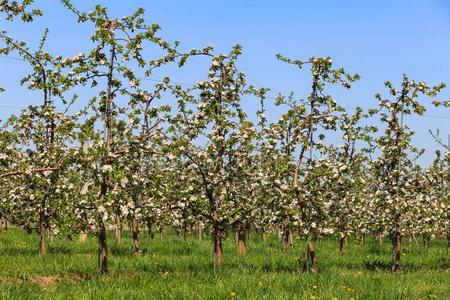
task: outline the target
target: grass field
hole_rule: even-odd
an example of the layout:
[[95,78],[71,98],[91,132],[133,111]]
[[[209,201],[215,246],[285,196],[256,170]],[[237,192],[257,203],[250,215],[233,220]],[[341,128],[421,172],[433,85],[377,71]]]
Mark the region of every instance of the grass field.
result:
[[96,269],[96,240],[92,237],[84,244],[60,238],[49,241],[49,254],[43,258],[38,256],[37,237],[18,230],[0,231],[0,299],[200,299],[398,299],[450,299],[450,275],[445,241],[433,241],[427,255],[419,244],[405,242],[401,272],[390,273],[390,246],[388,242],[381,246],[369,239],[364,246],[350,241],[345,255],[339,255],[337,243],[333,238],[316,244],[320,271],[318,275],[304,274],[297,260],[304,251],[304,243],[297,240],[288,256],[281,252],[282,246],[274,236],[263,242],[255,236],[249,241],[247,255],[241,257],[236,254],[234,239],[230,236],[224,244],[225,266],[220,269],[214,269],[211,244],[208,238],[198,241],[194,238],[185,241],[173,235],[160,239],[151,239],[142,234],[143,255],[139,257],[131,256],[131,241],[127,235],[118,245],[111,236],[109,240],[110,258],[110,274],[99,276]]

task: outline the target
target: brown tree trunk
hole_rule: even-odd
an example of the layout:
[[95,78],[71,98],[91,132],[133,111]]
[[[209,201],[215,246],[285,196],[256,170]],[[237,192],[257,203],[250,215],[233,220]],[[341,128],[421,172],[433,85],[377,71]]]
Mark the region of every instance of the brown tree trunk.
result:
[[[107,155],[104,155],[102,159],[102,166],[106,166],[110,163],[109,158],[112,148],[113,137],[112,126],[113,128],[112,119],[112,104],[114,96],[113,90],[114,80],[114,61],[116,57],[116,43],[112,43],[108,67],[107,81],[106,102],[104,106],[104,112],[103,112],[105,136],[104,140],[107,150]],[[108,259],[107,238],[107,234],[102,213],[100,213],[98,217],[98,268],[101,274],[104,274],[108,272]],[[99,199],[99,205],[104,205],[108,190],[108,178],[104,174],[101,179]],[[115,221],[116,225],[116,238],[119,242],[121,238],[121,227],[117,227],[117,225],[121,226],[119,217],[117,216]],[[111,30],[114,26],[114,22],[110,22]],[[114,30],[112,30],[113,33],[112,40],[114,40]],[[117,231],[120,228],[120,232]]]
[[81,231],[79,235],[79,241],[82,245],[83,244],[86,242],[87,238],[87,234],[83,231]]
[[47,252],[46,241],[46,230],[44,222],[41,219],[39,226],[39,244],[40,254],[41,256],[45,256]]
[[396,216],[395,219],[395,227],[392,239],[394,263],[391,270],[396,271],[400,268],[401,250],[401,246],[402,234],[403,225],[401,216]]
[[223,265],[222,238],[222,233],[220,229],[216,225],[214,229],[213,230],[214,253],[215,261],[215,266],[220,267]]
[[304,270],[304,272],[308,272],[310,271],[314,273],[317,273],[318,271],[318,267],[315,249],[313,244],[311,240],[308,240],[307,243],[307,259],[305,263]]
[[198,232],[198,240],[201,241],[202,241],[202,228],[199,226],[197,230]]
[[151,239],[154,239],[154,234],[152,228],[153,223],[151,219],[149,217],[147,220],[147,226],[148,234]]
[[117,242],[121,242],[122,238],[122,226],[120,217],[117,215],[115,219],[115,238]]
[[416,245],[417,247],[419,244],[417,239],[415,235],[416,234],[412,234],[412,239],[413,237],[414,242]]
[[283,240],[283,236],[282,231],[280,227],[277,227],[277,236],[279,241],[282,242]]
[[0,220],[0,230],[7,230],[8,228],[8,222],[6,218],[2,220]]
[[260,237],[260,240],[264,242],[266,241],[266,234],[264,228],[259,228],[258,232]]
[[134,218],[133,217],[132,224],[132,233],[133,251],[134,255],[136,255],[136,256],[141,254],[139,236],[139,225],[138,221]]
[[449,253],[450,243],[450,230],[448,231],[447,232],[447,248],[446,252],[448,256]]
[[378,235],[378,241],[379,245],[383,245],[384,243],[384,237],[382,232],[379,232]]
[[186,242],[188,236],[188,232],[189,232],[187,225],[185,224],[183,227],[183,238]]
[[430,237],[428,234],[424,233],[423,236],[423,244],[425,253],[428,254],[429,247]]
[[244,230],[242,226],[239,226],[237,232],[237,251],[239,256],[245,255],[246,251],[247,237],[246,231]]
[[[98,217],[98,267],[100,274],[104,274],[108,272],[108,261],[107,238],[107,234],[102,213]],[[101,183],[101,188],[100,192],[99,199],[100,204],[103,204],[108,189],[108,185],[105,177]]]
[[347,237],[346,235],[339,237],[339,249],[341,256],[344,252],[346,247],[347,241]]
[[365,243],[365,233],[357,233],[356,236],[356,238],[358,242],[360,245],[364,245]]
[[106,229],[102,221],[101,221],[99,225],[98,242],[98,266],[100,273],[104,274],[108,272],[108,257],[107,242]]
[[159,233],[160,239],[163,239],[164,229],[163,225],[161,224],[159,229]]
[[291,243],[291,234],[289,229],[287,228],[285,228],[283,232],[283,237],[284,253],[287,254],[289,253],[289,251]]

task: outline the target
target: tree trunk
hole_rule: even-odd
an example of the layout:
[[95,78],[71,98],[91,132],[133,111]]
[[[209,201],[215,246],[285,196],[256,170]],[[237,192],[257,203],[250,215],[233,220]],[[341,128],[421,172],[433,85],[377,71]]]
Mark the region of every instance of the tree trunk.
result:
[[396,271],[400,268],[401,249],[402,231],[403,227],[402,220],[401,216],[396,216],[395,219],[395,227],[392,239],[394,263],[391,270]]
[[138,221],[134,218],[133,217],[132,224],[132,233],[133,251],[134,255],[136,255],[136,256],[141,254],[139,236],[139,225]]
[[364,245],[365,243],[365,233],[357,233],[356,235],[356,239],[360,245]]
[[425,253],[428,254],[429,246],[430,238],[429,234],[424,233],[423,236],[423,244]]
[[341,256],[344,252],[347,244],[347,237],[346,235],[339,237],[339,249]]
[[[98,267],[100,274],[104,274],[108,272],[108,260],[107,239],[107,235],[102,213],[100,213],[98,217]],[[99,205],[103,205],[106,196],[107,194],[108,186],[105,176],[101,182],[101,186],[99,198]]]
[[149,217],[147,220],[147,226],[148,234],[151,239],[154,239],[154,234],[152,229],[153,223],[151,219]]
[[215,261],[215,266],[220,267],[223,265],[222,238],[222,233],[220,229],[219,229],[217,226],[217,224],[213,230],[214,253]]
[[183,238],[186,242],[188,236],[188,232],[189,232],[187,225],[185,224],[183,227]]
[[106,229],[102,221],[99,225],[98,242],[98,267],[99,271],[103,274],[108,272],[108,257],[107,242]]
[[285,228],[283,232],[283,236],[284,252],[286,254],[290,253],[289,252],[290,247],[291,243],[291,234],[289,229],[287,228]]
[[318,271],[318,267],[315,249],[313,244],[311,240],[308,240],[307,243],[307,257],[304,268],[304,272],[308,272],[310,271],[314,273],[317,273]]
[[115,219],[115,238],[117,242],[121,242],[122,238],[122,226],[120,217],[117,215]]
[[79,235],[79,241],[82,245],[83,244],[86,242],[87,238],[87,234],[83,231],[81,231]]
[[266,241],[266,236],[264,228],[259,228],[258,232],[260,237],[260,240],[264,242]]
[[45,256],[47,252],[46,241],[46,230],[44,222],[41,219],[39,226],[39,244],[40,254],[41,256]]
[[412,237],[417,247],[419,245],[416,237],[415,234],[412,234]]
[[[103,112],[105,136],[104,140],[107,150],[107,154],[102,157],[102,166],[110,165],[109,156],[111,153],[113,137],[112,128],[112,104],[114,96],[113,90],[114,79],[113,81],[114,64],[116,49],[116,43],[113,43],[110,50],[109,69],[107,76],[107,84],[106,101]],[[101,274],[104,274],[108,272],[108,260],[107,239],[107,235],[102,213],[100,213],[98,217],[98,267]],[[109,189],[107,176],[102,175],[100,187],[100,191],[98,204],[103,206],[105,203],[105,198]],[[120,233],[119,238],[121,238],[121,228],[117,226],[118,224],[120,227],[120,219],[116,215],[116,230],[116,234]],[[111,28],[114,28],[114,22],[111,22]],[[119,241],[118,236],[116,235],[117,242]],[[114,30],[113,35],[112,39],[114,39]],[[120,232],[117,231],[120,228]]]
[[450,230],[448,231],[447,232],[447,247],[446,251],[447,255],[449,254],[450,242]]
[[384,244],[384,239],[383,232],[379,232],[378,235],[378,242],[380,246]]
[[199,226],[197,230],[198,232],[198,240],[201,241],[202,241],[202,228]]
[[246,231],[244,230],[242,226],[239,226],[237,232],[237,251],[239,256],[245,255],[246,251],[247,237]]

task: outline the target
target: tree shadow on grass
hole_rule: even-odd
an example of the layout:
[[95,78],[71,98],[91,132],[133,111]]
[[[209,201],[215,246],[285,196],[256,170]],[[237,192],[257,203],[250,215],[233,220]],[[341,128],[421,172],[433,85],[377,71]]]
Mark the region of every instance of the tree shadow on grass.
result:
[[[393,262],[389,261],[374,260],[370,261],[365,261],[364,264],[364,268],[370,271],[387,271],[391,272],[392,270]],[[402,262],[400,265],[399,271],[402,272],[417,272],[424,271],[435,270],[439,268],[439,266],[426,266],[412,263],[408,262]]]
[[219,267],[215,266],[213,261],[204,261],[198,262],[192,261],[194,262],[183,264],[176,264],[169,262],[159,262],[152,264],[139,264],[134,267],[137,272],[153,273],[156,272],[161,274],[177,272],[187,272],[193,274],[201,274],[234,271],[239,270],[251,273],[261,272],[268,273],[292,273],[301,272],[302,270],[298,263],[292,263],[291,265],[263,263],[264,264],[259,265],[243,263],[242,261],[235,261],[225,262],[223,266]]
[[[23,247],[17,246],[19,247],[8,247],[0,250],[2,254],[2,255],[11,256],[39,256],[40,254],[38,247],[34,247],[26,246],[28,247]],[[78,253],[79,252],[74,249],[62,246],[57,245],[47,246],[47,255],[73,255]]]
[[366,270],[373,271],[390,271],[392,268],[392,262],[383,261],[379,260],[372,260],[370,261],[365,261],[363,262],[363,266]]
[[385,247],[381,245],[375,244],[371,244],[368,248],[368,253],[374,255],[389,255],[391,250],[390,249]]
[[55,255],[59,254],[66,255],[73,255],[79,252],[74,250],[76,249],[69,248],[62,246],[56,245],[52,245],[54,246],[48,247],[47,252],[49,254]]
[[8,247],[0,250],[2,254],[2,255],[9,256],[34,256],[39,255],[39,253],[38,248],[34,249],[30,247],[25,247],[27,248],[21,247]]

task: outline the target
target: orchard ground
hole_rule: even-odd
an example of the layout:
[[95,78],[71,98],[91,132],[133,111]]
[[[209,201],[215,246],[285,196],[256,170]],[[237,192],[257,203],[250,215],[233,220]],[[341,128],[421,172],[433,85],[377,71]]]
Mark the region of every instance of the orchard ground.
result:
[[229,235],[224,244],[224,266],[220,269],[214,268],[211,239],[206,236],[200,241],[194,236],[190,236],[185,240],[173,234],[152,239],[142,233],[142,255],[137,257],[132,256],[130,235],[126,232],[121,243],[114,242],[112,234],[109,238],[110,264],[110,273],[102,276],[97,273],[97,246],[95,237],[89,237],[86,243],[80,244],[76,238],[72,241],[65,238],[53,238],[49,243],[48,256],[42,257],[38,256],[37,238],[36,234],[28,235],[21,230],[10,229],[0,232],[0,299],[208,299],[404,299],[450,299],[450,274],[449,257],[446,251],[446,240],[432,241],[427,255],[424,250],[420,240],[416,243],[404,239],[401,271],[394,273],[390,272],[391,258],[391,246],[388,239],[383,246],[369,238],[363,246],[353,240],[349,241],[346,252],[340,256],[337,241],[331,238],[316,243],[320,274],[304,274],[299,261],[305,252],[305,242],[297,240],[288,255],[282,253],[282,245],[275,236],[269,236],[264,242],[255,235],[249,241],[246,255],[238,257],[233,234]]

